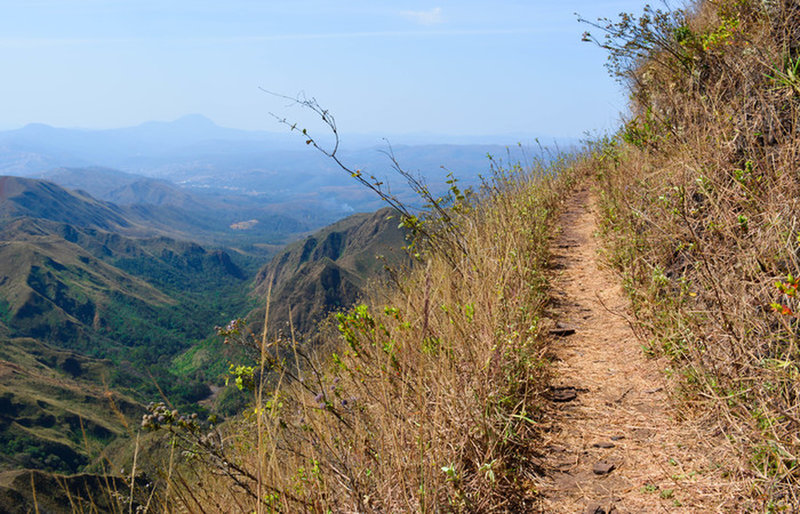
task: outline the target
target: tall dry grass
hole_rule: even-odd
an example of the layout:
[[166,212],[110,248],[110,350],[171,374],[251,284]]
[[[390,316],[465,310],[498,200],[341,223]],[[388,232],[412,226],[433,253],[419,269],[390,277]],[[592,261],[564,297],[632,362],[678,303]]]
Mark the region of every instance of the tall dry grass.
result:
[[793,1],[725,0],[699,3],[687,11],[647,12],[643,18],[596,25],[610,36],[599,43],[611,51],[613,71],[632,88],[632,114],[618,138],[597,144],[604,157],[595,161],[610,259],[624,273],[643,337],[650,339],[649,350],[673,357],[674,372],[682,377],[685,406],[724,434],[740,461],[727,464],[752,482],[754,494],[764,500],[765,508],[798,504],[797,485],[800,478],[800,354],[798,350],[798,309],[794,278],[800,275],[800,202],[800,124],[800,5]]
[[[478,193],[466,194],[455,188],[446,207],[447,219],[430,213],[425,231],[440,234],[434,247],[421,240],[415,248],[418,264],[404,273],[394,273],[394,284],[374,290],[371,300],[337,316],[325,350],[311,351],[293,335],[287,340],[250,339],[242,342],[258,347],[260,365],[236,370],[239,386],[253,393],[253,404],[239,419],[209,430],[162,407],[146,422],[171,428],[182,443],[184,463],[174,466],[166,512],[491,512],[526,511],[536,502],[530,483],[547,373],[540,319],[546,299],[546,264],[553,217],[575,174],[566,158],[547,166],[537,165],[530,170],[497,168]],[[246,339],[244,324],[234,324],[223,331],[232,339]]]

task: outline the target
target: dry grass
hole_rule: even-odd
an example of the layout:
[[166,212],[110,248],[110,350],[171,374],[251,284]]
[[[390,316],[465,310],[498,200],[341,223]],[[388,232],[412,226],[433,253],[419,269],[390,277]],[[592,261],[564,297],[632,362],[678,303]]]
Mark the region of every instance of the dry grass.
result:
[[[724,437],[698,437],[693,423],[678,422],[668,396],[673,384],[662,372],[670,364],[667,358],[650,358],[642,352],[639,340],[632,331],[628,300],[615,273],[603,265],[594,209],[596,201],[584,186],[571,198],[559,222],[560,232],[554,246],[553,257],[557,268],[562,270],[552,280],[557,296],[553,314],[554,318],[575,328],[575,333],[552,344],[553,360],[552,369],[554,385],[579,388],[576,402],[553,403],[552,429],[546,431],[542,440],[544,473],[538,488],[544,498],[541,512],[589,512],[591,505],[600,506],[607,512],[743,512],[747,510],[747,484],[738,484],[730,475]],[[612,474],[597,476],[592,470],[594,464],[601,461],[615,464]]]
[[[547,375],[539,320],[547,298],[545,269],[552,218],[575,173],[567,161],[561,160],[546,168],[500,170],[473,196],[454,193],[445,213],[430,217],[425,231],[438,237],[434,248],[420,242],[417,267],[395,275],[394,286],[376,290],[371,301],[337,317],[338,331],[333,330],[326,351],[308,352],[303,341],[251,339],[247,342],[259,348],[261,369],[239,369],[243,388],[253,390],[254,404],[237,420],[209,431],[160,411],[183,443],[187,463],[176,466],[170,486],[169,512],[227,512],[233,510],[263,512],[350,512],[451,511],[502,512],[526,510],[536,498],[529,485]],[[228,328],[229,339],[244,338],[241,325]]]
[[[719,426],[738,451],[744,473],[753,479],[755,495],[767,506],[799,504],[794,491],[799,477],[800,364],[796,304],[791,287],[785,295],[775,284],[800,275],[798,209],[800,178],[798,174],[800,86],[800,7],[794,1],[728,1],[700,3],[686,15],[679,13],[656,22],[647,30],[660,35],[647,45],[644,58],[622,61],[617,69],[633,88],[634,113],[618,140],[599,144],[605,158],[596,161],[610,260],[624,272],[643,336],[651,338],[651,351],[672,357],[675,371],[683,376],[686,412],[706,416],[709,423]],[[609,25],[612,40],[622,34]]]

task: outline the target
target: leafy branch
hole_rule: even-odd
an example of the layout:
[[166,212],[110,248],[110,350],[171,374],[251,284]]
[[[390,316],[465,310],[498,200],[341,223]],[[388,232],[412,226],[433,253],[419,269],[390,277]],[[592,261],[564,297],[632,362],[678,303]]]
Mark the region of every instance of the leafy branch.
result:
[[645,6],[643,14],[638,17],[629,13],[621,13],[619,21],[613,21],[607,18],[602,18],[594,22],[579,16],[577,20],[603,32],[602,40],[598,40],[588,31],[583,33],[583,41],[592,42],[609,52],[609,61],[607,66],[613,75],[619,79],[637,81],[636,71],[644,62],[654,62],[672,71],[692,73],[693,60],[684,45],[690,38],[691,32],[685,24],[686,12],[680,9],[664,11]]
[[[340,133],[334,116],[326,109],[322,107],[314,97],[308,98],[302,94],[292,97],[262,89],[268,94],[287,100],[316,114],[330,131],[334,139],[332,148],[326,148],[311,134],[307,128],[303,128],[283,117],[270,113],[277,121],[303,136],[306,144],[312,146],[334,162],[338,167],[359,183],[373,192],[384,202],[401,214],[401,226],[410,229],[417,242],[420,237],[435,251],[439,251],[450,263],[455,271],[461,272],[452,250],[461,256],[469,258],[463,242],[463,235],[448,209],[446,199],[435,197],[422,178],[415,176],[400,165],[389,142],[385,140],[388,148],[382,152],[389,160],[391,168],[403,178],[409,186],[424,202],[426,207],[432,211],[436,222],[432,228],[431,219],[424,219],[412,212],[407,205],[390,191],[383,182],[374,175],[365,175],[363,170],[351,167],[341,160],[339,155],[340,143]],[[452,198],[455,204],[466,204],[467,198],[457,187],[455,178],[448,181]]]

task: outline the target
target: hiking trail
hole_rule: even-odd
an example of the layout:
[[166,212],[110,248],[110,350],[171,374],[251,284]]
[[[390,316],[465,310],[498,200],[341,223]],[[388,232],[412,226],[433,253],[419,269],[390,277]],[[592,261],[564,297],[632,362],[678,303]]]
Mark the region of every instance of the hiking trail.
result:
[[722,478],[720,462],[725,459],[726,445],[723,436],[705,437],[689,423],[675,419],[676,411],[669,396],[671,387],[664,370],[670,366],[669,360],[648,358],[629,324],[629,302],[621,287],[619,278],[603,265],[596,234],[598,228],[590,189],[583,187],[578,189],[569,201],[560,223],[561,231],[553,243],[554,303],[551,315],[557,323],[551,332],[555,337],[552,353],[554,376],[550,397],[553,407],[553,425],[545,434],[542,468],[545,474],[535,485],[543,496],[542,512],[564,513],[609,514],[664,512],[732,512],[737,504],[730,479]]

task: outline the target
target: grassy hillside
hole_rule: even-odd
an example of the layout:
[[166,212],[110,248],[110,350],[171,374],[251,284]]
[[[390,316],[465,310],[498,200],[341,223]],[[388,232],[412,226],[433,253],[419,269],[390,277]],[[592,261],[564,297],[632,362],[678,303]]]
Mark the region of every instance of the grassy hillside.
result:
[[0,457],[0,471],[23,468],[46,469],[63,472],[72,472],[90,463],[93,456],[99,454],[106,445],[116,438],[127,434],[126,422],[143,411],[143,407],[127,395],[111,391],[102,384],[108,381],[111,362],[92,359],[70,351],[59,350],[32,339],[5,339],[0,346],[0,440],[4,449]]
[[[179,253],[180,245],[164,245],[170,249],[165,260],[145,255],[121,261],[135,275],[100,260],[79,246],[49,234],[40,238],[0,243],[0,262],[6,263],[0,276],[0,366],[6,371],[0,393],[5,400],[0,423],[0,439],[6,444],[0,466],[25,467],[73,472],[88,464],[100,449],[116,437],[130,433],[121,427],[142,415],[142,402],[165,395],[178,405],[195,402],[211,393],[207,384],[219,378],[201,373],[175,373],[168,368],[171,357],[213,334],[213,325],[247,310],[248,301],[242,288],[246,278],[221,255],[190,246],[194,251]],[[120,395],[126,400],[113,400]]]
[[0,391],[4,403],[0,413],[0,440],[6,450],[0,458],[0,469],[25,467],[74,473],[89,464],[110,441],[133,434],[126,424],[137,423],[145,402],[164,396],[177,405],[193,404],[211,394],[209,386],[220,379],[201,370],[185,371],[171,367],[171,358],[213,335],[213,326],[251,309],[246,286],[256,268],[249,258],[164,237],[132,237],[130,228],[142,230],[124,216],[123,210],[80,193],[71,192],[47,182],[6,177],[0,180],[0,322],[0,364],[4,378]]
[[84,473],[64,476],[58,476],[40,471],[19,470],[0,473],[0,512],[36,512],[52,514],[67,514],[75,512],[100,512],[119,513],[133,511],[148,504],[148,491],[143,488],[133,491],[133,501],[129,500],[131,491],[128,483],[123,478]]
[[246,272],[234,263],[230,255],[221,251],[208,251],[198,245],[164,238],[135,239],[96,229],[78,227],[39,219],[21,218],[5,224],[1,230],[6,241],[0,244],[0,262],[6,263],[0,275],[0,301],[4,323],[14,335],[33,337],[102,357],[110,357],[113,349],[127,348],[142,352],[140,357],[152,362],[187,346],[187,339],[203,338],[210,330],[206,323],[187,314],[202,312],[221,320],[230,312],[238,312],[247,304],[241,287],[247,278]]
[[600,144],[604,156],[596,161],[610,261],[622,271],[648,351],[672,358],[670,371],[683,382],[685,415],[706,416],[710,431],[724,432],[731,449],[731,458],[767,508],[797,504],[796,488],[800,477],[800,419],[797,281],[800,271],[800,232],[798,226],[800,118],[800,6],[792,0],[702,2],[688,11],[646,12],[644,16],[601,25],[608,38],[600,41],[610,52],[612,70],[631,88],[633,111],[618,138]]
[[[255,280],[253,295],[263,300],[271,289],[272,306],[270,314],[272,330],[288,333],[290,310],[295,329],[302,333],[309,333],[328,312],[349,308],[357,300],[366,296],[369,283],[380,279],[385,265],[407,265],[408,257],[402,249],[406,244],[407,231],[399,227],[399,215],[386,208],[373,213],[353,215],[290,245],[259,271]],[[257,320],[263,320],[263,308],[252,317]]]
[[[209,428],[156,405],[142,423],[150,429],[166,429],[192,453],[194,459],[175,469],[176,481],[160,502],[223,512],[226,505],[238,505],[242,510],[287,511],[524,511],[534,504],[529,485],[547,375],[541,317],[547,301],[546,286],[547,247],[560,200],[578,171],[560,160],[550,168],[498,170],[479,192],[465,194],[456,187],[423,221],[428,238],[417,240],[418,262],[392,286],[372,286],[369,301],[337,315],[338,333],[320,333],[321,350],[311,352],[303,338],[249,338],[240,324],[222,330],[230,343],[258,349],[259,361],[235,368],[236,385],[251,394],[252,404],[236,421]],[[287,251],[285,262],[279,257],[260,276],[292,276],[282,266],[301,268],[314,256],[318,263],[333,262],[351,242],[336,225],[316,239],[303,240]],[[384,211],[354,226],[355,231],[387,223]],[[273,295],[270,304],[269,321],[279,304]],[[352,267],[367,260],[354,257]]]

